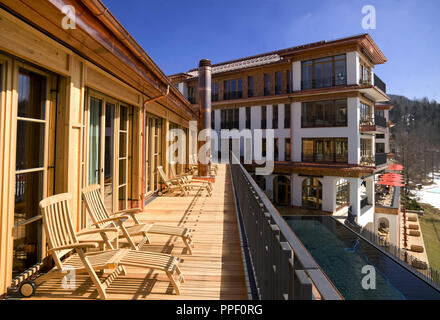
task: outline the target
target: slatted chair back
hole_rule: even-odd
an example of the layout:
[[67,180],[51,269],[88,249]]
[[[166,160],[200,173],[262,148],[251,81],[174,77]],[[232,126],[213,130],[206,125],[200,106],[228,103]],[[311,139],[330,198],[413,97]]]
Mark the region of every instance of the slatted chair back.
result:
[[[66,193],[49,197],[41,201],[39,205],[42,213],[44,229],[48,240],[49,249],[78,244],[79,242],[72,224],[69,206],[69,202],[72,197],[70,194]],[[60,269],[62,269],[62,265],[61,258],[66,254],[72,251],[71,249],[52,251],[51,253],[54,259],[56,266]]]
[[163,181],[168,187],[172,186],[172,184],[167,177],[167,176],[164,171],[162,166],[158,166],[157,169]]
[[172,176],[175,177],[177,177],[176,170],[176,165],[178,164],[171,164],[170,167]]
[[82,189],[82,196],[87,210],[90,214],[92,220],[94,224],[98,226],[99,228],[103,228],[109,225],[109,222],[100,222],[110,218],[110,216],[106,208],[101,196],[101,187],[99,184],[95,184]]

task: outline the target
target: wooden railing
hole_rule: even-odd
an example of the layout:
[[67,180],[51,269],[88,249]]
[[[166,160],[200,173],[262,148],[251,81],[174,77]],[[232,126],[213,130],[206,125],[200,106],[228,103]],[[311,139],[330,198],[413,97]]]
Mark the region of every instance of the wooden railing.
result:
[[[311,300],[317,298],[327,300],[339,300],[343,299],[337,290],[323,272],[277,210],[249,174],[240,163],[236,155],[231,155],[230,165],[236,203],[242,235],[243,249],[249,254],[250,262],[248,268],[248,272],[255,281],[258,299],[268,300]],[[313,286],[319,292],[319,296],[315,296],[312,290]]]

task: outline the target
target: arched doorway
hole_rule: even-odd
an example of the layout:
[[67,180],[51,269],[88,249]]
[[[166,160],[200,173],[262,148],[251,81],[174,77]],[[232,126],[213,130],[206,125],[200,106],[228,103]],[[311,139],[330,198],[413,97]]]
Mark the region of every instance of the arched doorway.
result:
[[275,204],[285,206],[289,206],[291,201],[290,202],[291,196],[291,190],[290,179],[285,176],[276,176],[273,180],[274,200]]
[[322,210],[322,185],[320,181],[316,178],[307,178],[303,181],[302,188],[302,204],[303,208],[317,210]]

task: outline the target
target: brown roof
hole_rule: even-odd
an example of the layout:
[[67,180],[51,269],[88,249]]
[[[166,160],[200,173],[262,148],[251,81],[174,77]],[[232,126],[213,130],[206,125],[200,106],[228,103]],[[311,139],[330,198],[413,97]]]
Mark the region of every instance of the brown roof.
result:
[[[386,58],[372,39],[369,34],[362,34],[328,41],[321,41],[292,47],[260,54],[222,62],[212,65],[212,74],[236,70],[268,64],[282,61],[286,58],[294,56],[296,54],[314,50],[318,50],[322,48],[336,45],[349,44],[358,44],[364,53],[369,56],[372,61],[376,64],[381,64],[387,62]],[[189,78],[198,77],[198,69],[194,68],[185,73]],[[182,74],[171,75],[170,77]]]

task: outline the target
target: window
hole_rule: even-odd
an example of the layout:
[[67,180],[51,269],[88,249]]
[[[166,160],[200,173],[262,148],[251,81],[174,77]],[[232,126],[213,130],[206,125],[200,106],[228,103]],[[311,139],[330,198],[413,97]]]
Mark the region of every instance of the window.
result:
[[383,143],[376,143],[376,154],[381,154],[385,153],[385,144]]
[[215,130],[215,110],[212,110],[211,113],[211,129],[214,130]]
[[235,129],[239,129],[239,109],[230,109],[226,110],[221,110],[221,129],[228,129],[230,130]]
[[375,164],[375,159],[373,158],[372,151],[372,140],[370,139],[362,139],[360,140],[361,144],[361,151],[360,149],[361,157],[361,164],[366,165],[370,165]]
[[242,79],[237,79],[233,80],[226,80],[224,83],[224,100],[228,100],[233,99],[242,98]]
[[247,129],[251,129],[251,107],[246,107],[246,127]]
[[347,126],[347,100],[324,101],[310,102],[302,103],[302,117],[301,121],[302,125],[302,128],[321,127],[336,127]]
[[266,129],[267,127],[267,108],[266,106],[262,106],[261,109],[261,129]]
[[254,93],[254,78],[253,76],[249,76],[248,79],[248,97],[253,97]]
[[290,128],[291,124],[291,108],[290,104],[285,104],[284,121],[284,128]]
[[376,139],[385,139],[385,135],[383,134],[376,134]]
[[373,125],[373,122],[371,108],[370,106],[366,104],[361,102],[360,105],[360,123],[363,125]]
[[302,162],[312,162],[335,163],[348,163],[348,138],[320,138],[312,139],[306,138],[302,140]]
[[306,61],[302,61],[302,90],[335,86],[346,84],[346,55],[342,55],[325,58]]
[[276,138],[274,140],[274,161],[278,161],[279,157],[279,140],[280,139]]
[[369,85],[373,84],[372,83],[371,74],[371,67],[362,62],[360,64],[360,84]]
[[262,157],[265,158],[266,156],[266,148],[267,150],[266,138],[262,138]]
[[196,91],[194,86],[188,86],[188,99],[190,103],[195,104],[196,102],[196,95],[195,93]]
[[219,97],[219,83],[217,82],[213,82],[211,86],[211,95],[212,101],[218,101]]
[[343,207],[348,206],[350,202],[350,192],[349,183],[346,179],[342,179],[337,182],[336,189],[336,203],[337,209],[339,209]]
[[290,70],[286,70],[286,93],[290,93],[291,91],[291,74]]
[[227,128],[227,124],[226,115],[227,110],[221,110],[221,129],[225,129]]
[[290,161],[291,159],[291,138],[286,138],[285,141],[285,161]]
[[272,128],[274,129],[278,129],[278,105],[273,105],[272,108],[273,113],[272,118]]
[[275,75],[276,84],[275,87],[275,94],[281,94],[282,92],[282,74],[281,72],[277,72]]
[[270,75],[268,74],[264,74],[264,94],[265,96],[270,95]]

